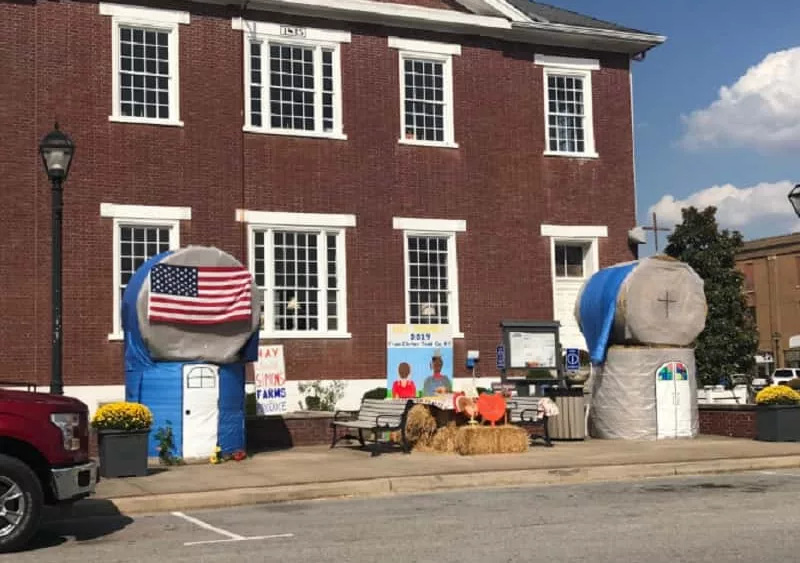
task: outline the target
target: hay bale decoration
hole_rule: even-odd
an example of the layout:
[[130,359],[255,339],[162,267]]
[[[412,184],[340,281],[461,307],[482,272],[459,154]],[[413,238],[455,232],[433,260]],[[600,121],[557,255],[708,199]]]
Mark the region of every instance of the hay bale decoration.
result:
[[633,345],[673,347],[688,347],[704,329],[707,310],[703,280],[688,264],[666,256],[659,255],[632,262],[618,264],[598,271],[584,283],[576,300],[575,317],[587,342],[592,363],[602,364],[609,345]]

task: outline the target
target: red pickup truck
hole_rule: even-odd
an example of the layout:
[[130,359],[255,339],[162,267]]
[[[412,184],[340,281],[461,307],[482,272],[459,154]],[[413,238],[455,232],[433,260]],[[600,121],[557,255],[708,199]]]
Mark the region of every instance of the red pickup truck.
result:
[[37,530],[44,506],[70,503],[93,494],[97,481],[97,466],[89,457],[89,423],[87,406],[77,399],[58,395],[0,389],[0,552],[15,551],[25,546]]

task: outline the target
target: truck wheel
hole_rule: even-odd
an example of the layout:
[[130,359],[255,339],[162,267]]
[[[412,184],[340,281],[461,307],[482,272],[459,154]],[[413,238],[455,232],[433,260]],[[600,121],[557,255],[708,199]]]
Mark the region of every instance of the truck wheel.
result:
[[36,475],[30,467],[15,458],[0,454],[0,552],[18,551],[28,543],[37,530],[41,519],[43,503],[43,494],[41,485]]

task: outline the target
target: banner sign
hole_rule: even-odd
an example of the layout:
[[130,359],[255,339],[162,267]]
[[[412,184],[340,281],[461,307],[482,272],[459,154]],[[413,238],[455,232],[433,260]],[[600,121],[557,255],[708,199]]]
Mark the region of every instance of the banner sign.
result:
[[453,364],[453,353],[451,329],[449,325],[421,325],[389,324],[387,328],[387,384],[388,394],[394,398],[412,398],[452,392]]
[[258,415],[274,415],[288,412],[288,406],[286,388],[286,377],[283,345],[261,345],[259,349],[258,360],[254,365],[254,375],[256,392],[257,410]]

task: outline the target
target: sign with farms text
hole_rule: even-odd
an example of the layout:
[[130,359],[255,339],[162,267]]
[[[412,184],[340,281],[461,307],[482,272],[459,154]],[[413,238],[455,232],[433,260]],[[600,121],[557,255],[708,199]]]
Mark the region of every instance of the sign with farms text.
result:
[[257,411],[258,415],[274,415],[288,412],[288,406],[286,388],[286,377],[283,345],[259,345],[258,361],[254,365],[254,374],[256,394]]
[[449,325],[422,325],[388,324],[387,329],[387,394],[396,399],[404,399],[452,392],[453,362],[453,353],[451,329]]

